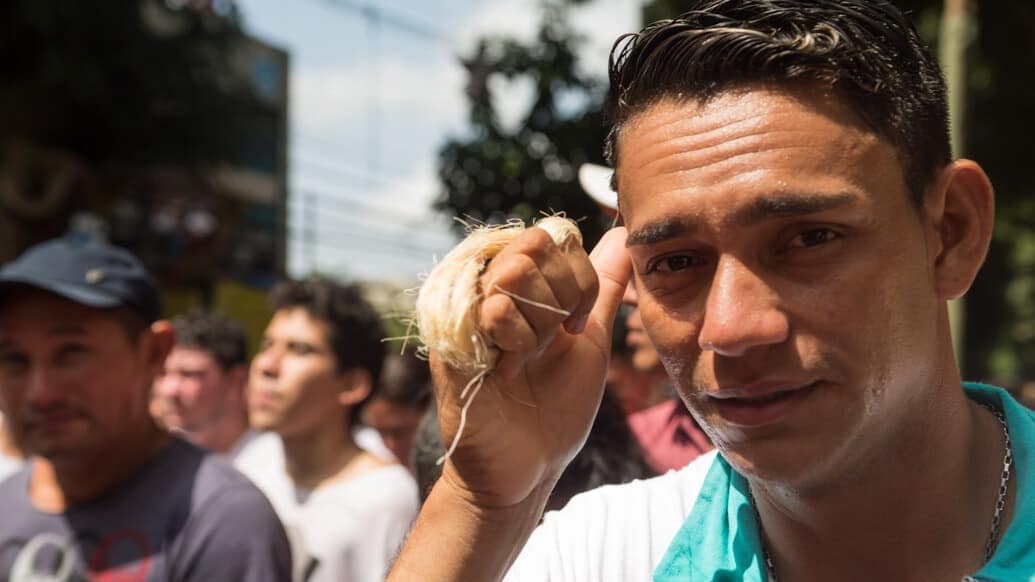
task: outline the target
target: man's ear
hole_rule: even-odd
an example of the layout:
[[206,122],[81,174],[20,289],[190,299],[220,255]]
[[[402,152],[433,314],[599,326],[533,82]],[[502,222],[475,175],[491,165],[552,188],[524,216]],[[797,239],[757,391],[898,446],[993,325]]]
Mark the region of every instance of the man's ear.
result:
[[345,406],[353,407],[360,403],[373,391],[372,378],[369,372],[365,369],[357,367],[349,369],[341,374],[343,383],[343,387],[338,396],[339,403]]
[[167,357],[175,345],[176,339],[176,334],[172,323],[166,320],[160,320],[151,324],[150,328],[142,334],[141,341],[146,342],[144,347],[147,351],[145,355],[149,368],[153,368],[156,375],[160,372]]
[[929,248],[932,255],[935,287],[940,297],[945,300],[959,298],[968,290],[984,261],[990,245],[994,221],[994,190],[988,177],[978,164],[970,160],[957,160],[942,169],[925,196],[924,212],[931,228],[929,235]]

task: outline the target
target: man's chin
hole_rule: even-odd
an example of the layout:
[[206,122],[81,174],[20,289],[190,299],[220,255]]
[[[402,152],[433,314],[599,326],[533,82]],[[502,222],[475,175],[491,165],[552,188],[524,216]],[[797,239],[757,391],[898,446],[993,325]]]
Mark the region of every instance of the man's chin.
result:
[[27,456],[35,456],[45,459],[53,465],[58,466],[65,464],[78,464],[91,457],[91,447],[81,439],[72,441],[72,440],[59,440],[38,441],[27,443],[23,450]]

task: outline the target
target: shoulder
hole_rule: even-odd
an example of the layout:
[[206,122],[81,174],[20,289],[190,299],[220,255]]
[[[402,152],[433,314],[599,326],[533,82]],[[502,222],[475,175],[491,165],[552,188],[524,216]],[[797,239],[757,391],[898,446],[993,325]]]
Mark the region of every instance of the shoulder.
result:
[[649,580],[654,567],[664,555],[671,541],[692,509],[716,455],[714,451],[700,456],[684,468],[656,477],[620,485],[609,485],[575,496],[563,509],[547,514],[524,548],[508,577],[507,581],[588,579],[604,581],[622,581]]
[[279,436],[271,432],[262,432],[257,434],[241,447],[233,459],[233,466],[250,478],[273,472],[283,472],[284,458],[283,446]]
[[361,509],[365,512],[379,512],[393,509],[407,514],[416,512],[418,503],[418,495],[416,483],[407,469],[396,463],[385,464],[380,462],[364,472],[352,478],[330,486],[324,491],[320,491],[320,498],[330,500]]
[[196,515],[208,519],[220,519],[227,516],[254,512],[256,514],[244,517],[261,518],[267,513],[275,519],[268,501],[262,493],[249,479],[239,472],[222,456],[205,451],[175,436],[161,471],[173,475],[193,474],[189,488],[189,520],[194,521]]
[[201,579],[287,580],[290,569],[290,551],[287,537],[279,519],[267,498],[250,480],[233,468],[229,462],[216,454],[204,454],[191,490],[190,507],[174,563],[181,567],[205,573]]

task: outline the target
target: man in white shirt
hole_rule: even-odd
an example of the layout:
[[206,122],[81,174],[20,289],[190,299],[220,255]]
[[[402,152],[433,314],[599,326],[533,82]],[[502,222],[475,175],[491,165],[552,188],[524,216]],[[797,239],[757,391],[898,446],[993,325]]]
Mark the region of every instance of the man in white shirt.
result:
[[251,366],[249,385],[249,408],[252,427],[278,434],[282,444],[283,463],[238,465],[269,497],[293,539],[296,581],[382,581],[389,560],[396,553],[417,511],[417,488],[407,468],[363,450],[352,432],[360,411],[380,377],[383,355],[381,316],[363,299],[357,287],[316,278],[281,283],[270,294],[274,312]]
[[[1035,417],[999,388],[962,384],[952,345],[947,302],[966,292],[986,256],[994,222],[994,190],[978,163],[951,159],[944,85],[937,64],[906,17],[887,0],[705,0],[679,18],[660,22],[620,40],[611,58],[609,112],[613,127],[608,144],[623,225],[606,234],[592,252],[558,247],[542,229],[529,228],[484,266],[477,322],[499,352],[498,365],[466,412],[466,426],[389,577],[390,581],[499,581],[513,564],[511,579],[541,581],[723,581],[1035,580],[1034,467]],[[642,321],[677,391],[717,448],[676,474],[585,494],[535,530],[553,483],[584,439],[603,389],[611,326],[631,271],[635,278]],[[431,356],[443,435],[448,443],[459,430],[460,393],[470,378]]]

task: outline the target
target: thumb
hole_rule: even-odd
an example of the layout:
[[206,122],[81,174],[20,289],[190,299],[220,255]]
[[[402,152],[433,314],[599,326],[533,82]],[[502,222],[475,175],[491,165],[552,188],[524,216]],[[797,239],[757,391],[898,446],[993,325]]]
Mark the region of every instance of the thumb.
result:
[[616,227],[607,231],[592,251],[589,258],[599,278],[599,289],[597,299],[589,315],[589,320],[604,331],[604,336],[609,341],[614,320],[627,286],[631,273],[631,260],[625,247],[627,232],[626,227]]

